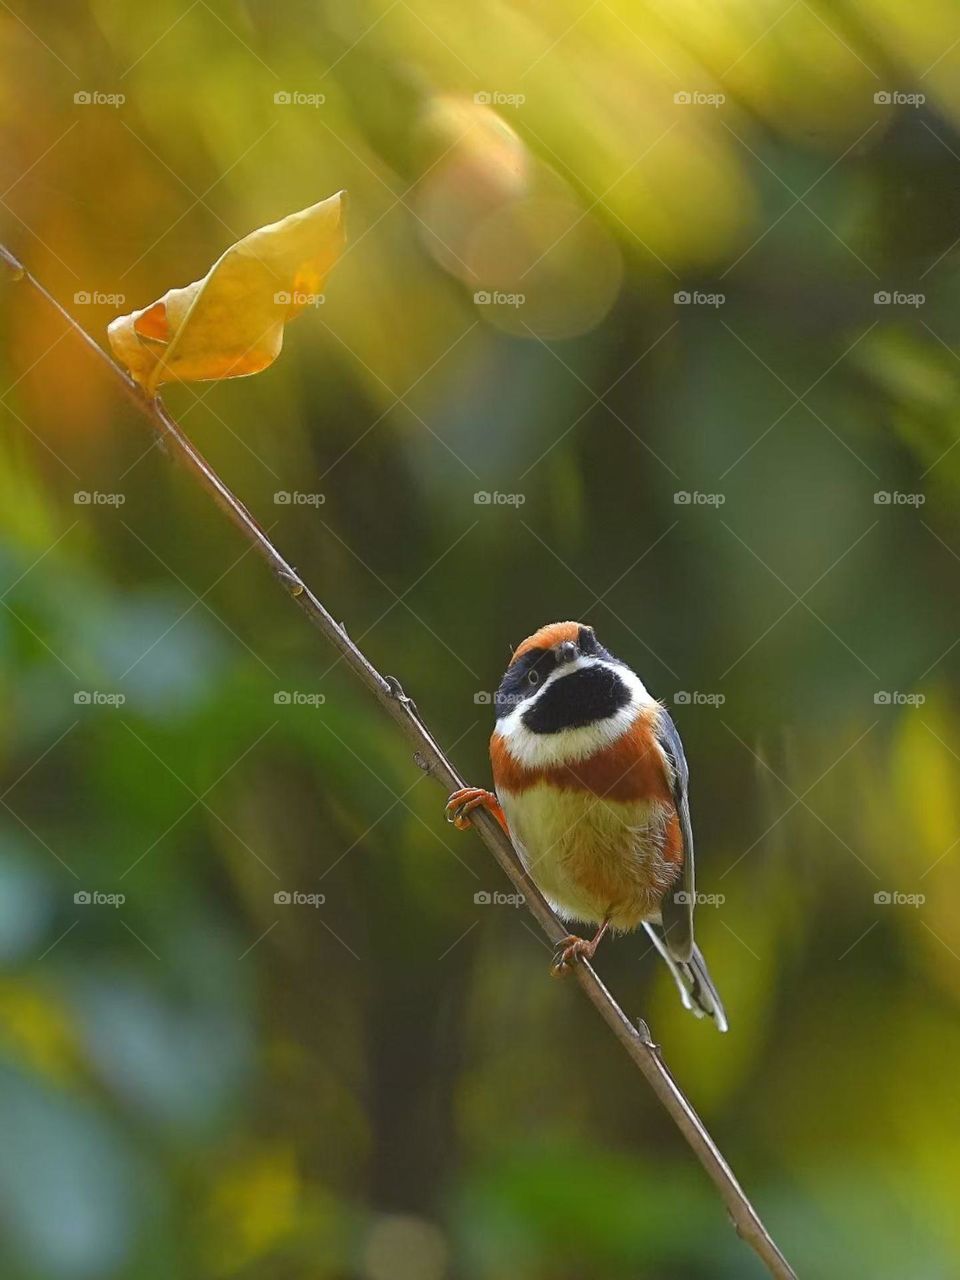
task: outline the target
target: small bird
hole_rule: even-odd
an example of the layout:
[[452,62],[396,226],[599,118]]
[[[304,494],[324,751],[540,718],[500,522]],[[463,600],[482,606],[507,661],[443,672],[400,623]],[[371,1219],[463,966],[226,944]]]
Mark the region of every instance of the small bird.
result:
[[489,743],[495,791],[466,787],[451,794],[446,807],[447,818],[461,831],[471,826],[470,811],[486,807],[508,833],[525,867],[551,906],[564,919],[598,926],[590,940],[571,934],[558,944],[552,972],[561,976],[581,957],[591,960],[606,931],[627,932],[642,924],[677,983],[684,1006],[700,1017],[708,1015],[722,1032],[728,1026],[723,1006],[694,937],[695,876],[688,794],[688,769],[679,735],[665,707],[650,695],[636,674],[598,643],[594,628],[571,621],[544,625],[517,647],[493,701],[497,723]]

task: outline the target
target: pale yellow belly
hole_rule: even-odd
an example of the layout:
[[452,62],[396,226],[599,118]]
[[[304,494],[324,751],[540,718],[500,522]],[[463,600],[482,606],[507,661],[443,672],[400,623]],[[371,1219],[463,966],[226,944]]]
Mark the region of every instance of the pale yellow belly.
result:
[[553,908],[564,918],[598,924],[608,918],[615,929],[632,930],[644,919],[659,918],[661,896],[677,877],[678,868],[661,857],[670,807],[658,802],[618,802],[577,791],[560,791],[543,783],[518,794],[499,793],[516,847],[528,871]]

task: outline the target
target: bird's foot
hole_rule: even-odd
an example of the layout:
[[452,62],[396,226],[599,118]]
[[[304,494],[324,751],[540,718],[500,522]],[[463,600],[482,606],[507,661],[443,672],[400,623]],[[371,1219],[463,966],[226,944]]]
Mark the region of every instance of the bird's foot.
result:
[[473,810],[482,807],[488,809],[498,821],[503,829],[507,830],[505,815],[495,794],[484,788],[466,787],[454,792],[449,798],[445,807],[446,819],[459,830],[467,830],[473,825],[470,814]]
[[598,939],[588,940],[576,935],[568,935],[556,944],[551,970],[551,974],[556,977],[562,977],[569,973],[574,963],[581,958],[592,960],[596,951]]

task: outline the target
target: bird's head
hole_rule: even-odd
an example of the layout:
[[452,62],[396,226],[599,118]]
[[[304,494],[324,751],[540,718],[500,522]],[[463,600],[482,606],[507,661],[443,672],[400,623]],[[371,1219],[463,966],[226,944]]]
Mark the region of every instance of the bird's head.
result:
[[615,741],[632,724],[640,707],[653,701],[634,672],[601,645],[592,626],[575,622],[548,623],[523,641],[514,652],[494,700],[498,733],[516,759],[531,767],[574,762]]

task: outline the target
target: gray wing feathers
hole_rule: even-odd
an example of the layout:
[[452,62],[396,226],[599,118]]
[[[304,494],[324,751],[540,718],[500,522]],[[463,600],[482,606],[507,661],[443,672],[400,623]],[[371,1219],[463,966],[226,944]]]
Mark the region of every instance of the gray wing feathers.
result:
[[668,712],[662,708],[658,719],[657,739],[667,758],[672,770],[672,793],[680,824],[683,849],[683,870],[680,885],[665,896],[662,903],[662,916],[665,942],[672,958],[682,962],[690,962],[695,950],[693,917],[696,897],[694,851],[688,799],[688,768],[679,734]]

